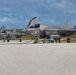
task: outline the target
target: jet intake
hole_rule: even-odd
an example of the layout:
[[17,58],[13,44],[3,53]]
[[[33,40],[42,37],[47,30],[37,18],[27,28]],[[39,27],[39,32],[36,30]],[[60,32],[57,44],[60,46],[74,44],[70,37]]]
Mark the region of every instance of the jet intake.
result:
[[50,38],[60,38],[60,35],[56,34],[58,35],[50,35]]

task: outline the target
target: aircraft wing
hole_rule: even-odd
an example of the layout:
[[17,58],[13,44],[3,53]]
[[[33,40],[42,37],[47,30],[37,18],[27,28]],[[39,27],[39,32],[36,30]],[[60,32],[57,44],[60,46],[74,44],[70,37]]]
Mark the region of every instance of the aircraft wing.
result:
[[61,36],[69,36],[75,33],[76,33],[76,29],[52,29],[48,28],[50,29],[45,29],[46,36],[47,35],[56,35],[57,34]]
[[76,29],[68,29],[70,28],[66,29],[59,29],[55,28],[57,29],[50,28],[52,29],[48,28],[46,29],[45,30],[45,31],[49,31],[52,32],[50,31],[62,32],[76,32]]

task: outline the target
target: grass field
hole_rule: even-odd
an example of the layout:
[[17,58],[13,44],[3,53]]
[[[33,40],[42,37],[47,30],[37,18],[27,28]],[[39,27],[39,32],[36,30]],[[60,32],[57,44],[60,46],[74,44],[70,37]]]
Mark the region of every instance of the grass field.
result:
[[[35,39],[35,37],[30,35],[26,35],[28,36],[24,36],[23,35],[22,40],[30,40]],[[70,36],[71,40],[71,42],[76,42],[76,34],[74,34]],[[68,37],[63,37],[65,38],[61,38],[61,42],[66,42],[67,38]]]
[[[71,42],[76,42],[76,34],[74,34],[70,36]],[[62,37],[61,42],[66,42],[67,38],[67,37],[63,38]]]
[[[63,38],[62,37],[61,42],[66,42],[67,40],[66,36],[65,38]],[[76,38],[71,37],[70,40],[71,38],[71,42],[76,42]]]

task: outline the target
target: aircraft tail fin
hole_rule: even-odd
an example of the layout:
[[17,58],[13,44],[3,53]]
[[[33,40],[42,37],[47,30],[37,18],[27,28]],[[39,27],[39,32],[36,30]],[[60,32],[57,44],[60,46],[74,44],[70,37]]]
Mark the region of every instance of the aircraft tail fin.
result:
[[16,29],[13,29],[13,32],[16,32]]
[[76,29],[76,25],[72,28],[75,29]]
[[61,27],[63,28],[67,28],[68,26],[68,22],[67,21],[63,21]]
[[34,27],[37,21],[37,17],[32,18],[29,22],[29,23],[27,27],[30,28]]
[[5,26],[2,26],[0,30],[1,33],[5,33],[6,31]]

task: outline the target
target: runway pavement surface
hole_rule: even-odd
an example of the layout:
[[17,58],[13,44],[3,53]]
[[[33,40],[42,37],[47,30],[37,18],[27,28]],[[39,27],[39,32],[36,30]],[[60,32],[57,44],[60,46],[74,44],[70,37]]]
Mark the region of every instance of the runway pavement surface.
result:
[[13,42],[13,44],[7,43],[6,44],[2,43],[2,45],[0,42],[0,75],[76,75],[76,43],[69,43],[71,44],[65,43],[59,43],[43,44],[22,44],[18,43],[14,44]]

